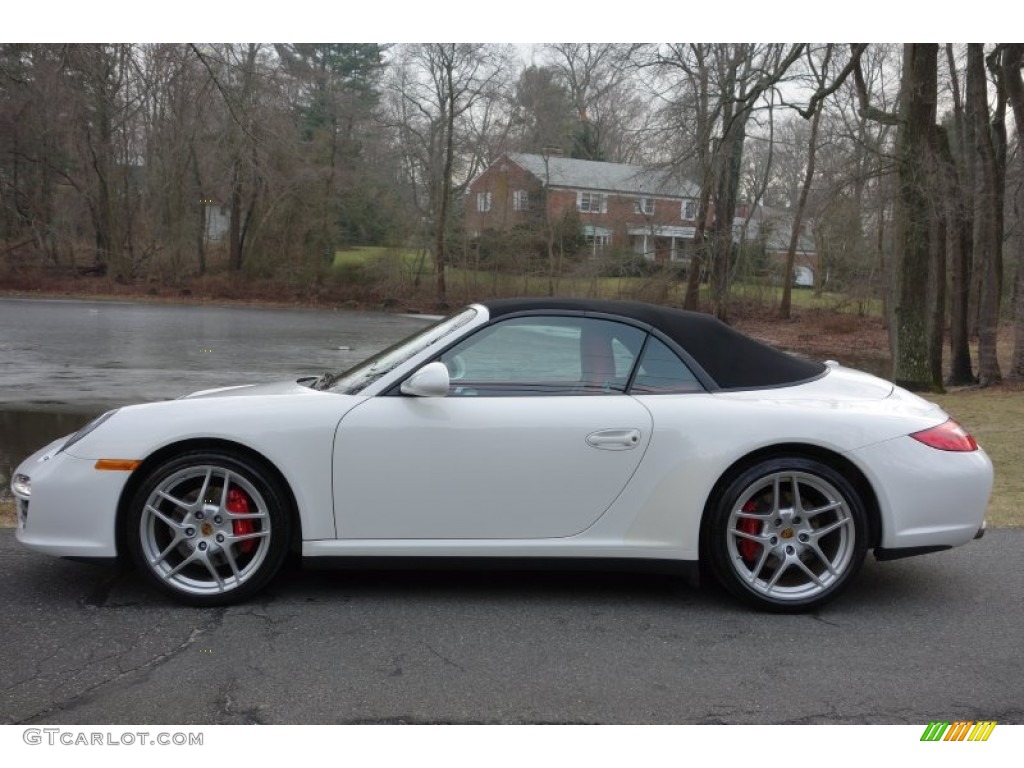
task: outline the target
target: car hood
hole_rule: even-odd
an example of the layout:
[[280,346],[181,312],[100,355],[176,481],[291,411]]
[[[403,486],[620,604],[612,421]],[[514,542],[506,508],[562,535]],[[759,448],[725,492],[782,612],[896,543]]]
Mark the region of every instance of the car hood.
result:
[[290,395],[313,391],[309,386],[318,379],[312,376],[293,380],[261,384],[228,386],[197,391],[184,396],[178,399],[187,399],[232,396],[230,397],[247,396]]

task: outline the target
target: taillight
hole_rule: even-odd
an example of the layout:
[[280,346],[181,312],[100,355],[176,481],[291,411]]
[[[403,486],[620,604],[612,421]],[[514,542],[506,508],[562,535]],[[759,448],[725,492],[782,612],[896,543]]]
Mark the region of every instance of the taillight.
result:
[[933,448],[946,451],[961,452],[968,452],[978,450],[978,445],[975,439],[956,422],[951,419],[938,426],[909,435],[914,439]]

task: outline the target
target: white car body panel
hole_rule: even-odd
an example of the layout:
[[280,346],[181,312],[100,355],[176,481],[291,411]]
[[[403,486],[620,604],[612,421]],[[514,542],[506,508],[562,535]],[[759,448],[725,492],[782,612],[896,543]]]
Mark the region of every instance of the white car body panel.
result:
[[[331,459],[336,424],[347,411],[361,402],[363,398],[316,391],[290,383],[238,388],[232,392],[122,408],[99,429],[74,444],[65,454],[94,462],[100,458],[144,459],[166,446],[190,440],[221,440],[244,446],[258,453],[279,469],[293,494],[298,508],[304,537],[311,539],[334,538],[336,534],[332,512]],[[96,516],[96,525],[112,536],[116,508],[115,504]],[[95,477],[104,476],[103,483],[119,482],[122,488],[128,477],[127,472],[95,472]],[[45,509],[33,499],[33,516]],[[281,394],[262,394],[275,391]]]
[[[875,491],[882,523],[880,547],[893,548],[956,546],[970,540],[981,526],[992,485],[992,464],[983,451],[952,453],[927,447],[907,435],[942,424],[948,417],[939,407],[876,377],[834,365],[817,380],[776,388],[667,394],[519,397],[410,398],[385,393],[439,353],[427,347],[355,396],[313,390],[293,382],[206,390],[176,401],[125,407],[64,452],[59,440],[25,460],[16,472],[33,478],[28,525],[17,530],[17,538],[29,548],[59,556],[103,557],[116,555],[116,513],[130,473],[94,470],[96,459],[144,460],[166,447],[191,440],[226,441],[259,454],[279,470],[297,504],[304,556],[472,556],[697,559],[702,518],[714,486],[735,463],[755,452],[781,445],[800,445],[842,456],[862,473]],[[453,334],[460,339],[489,321],[486,308],[475,304],[479,315]],[[609,441],[595,446],[586,440],[596,434]],[[634,444],[613,444],[635,433]]]
[[[339,538],[397,539],[504,539],[559,538],[579,534],[601,516],[628,483],[644,455],[651,432],[651,413],[634,399],[626,396],[569,397],[424,398],[384,397],[370,399],[348,412],[339,425],[334,457],[335,509]],[[587,438],[605,432],[611,440],[622,429],[624,442],[597,448]]]

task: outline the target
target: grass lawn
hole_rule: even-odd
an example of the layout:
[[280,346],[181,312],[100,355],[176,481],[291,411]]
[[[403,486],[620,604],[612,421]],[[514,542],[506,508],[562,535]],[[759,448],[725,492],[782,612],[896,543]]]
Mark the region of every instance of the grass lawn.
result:
[[[399,254],[407,264],[415,266],[419,258],[419,253],[415,249],[403,248],[394,248],[379,246],[359,246],[336,251],[333,266],[338,269],[350,265],[363,265],[375,257],[387,254]],[[429,269],[431,265],[427,257],[427,268]]]

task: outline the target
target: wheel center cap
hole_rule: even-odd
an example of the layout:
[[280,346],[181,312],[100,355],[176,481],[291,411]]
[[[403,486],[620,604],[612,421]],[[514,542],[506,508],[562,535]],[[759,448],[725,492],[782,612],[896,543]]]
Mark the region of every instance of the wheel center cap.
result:
[[794,535],[794,530],[791,528],[785,528],[780,534],[783,539],[791,539]]
[[201,526],[201,531],[202,535],[207,537],[212,535],[214,531],[214,527],[208,522],[203,522]]

